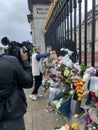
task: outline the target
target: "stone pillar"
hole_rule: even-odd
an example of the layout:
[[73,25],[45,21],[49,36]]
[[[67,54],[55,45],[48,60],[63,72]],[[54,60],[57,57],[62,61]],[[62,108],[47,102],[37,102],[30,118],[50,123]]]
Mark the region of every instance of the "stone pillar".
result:
[[35,45],[36,44],[41,46],[41,49],[43,53],[45,50],[45,39],[44,34],[45,32],[44,27],[44,23],[46,18],[47,12],[48,14],[49,4],[50,0],[28,0],[28,3],[31,16],[32,14],[32,19],[30,21],[28,20],[30,23],[32,35],[32,43]]

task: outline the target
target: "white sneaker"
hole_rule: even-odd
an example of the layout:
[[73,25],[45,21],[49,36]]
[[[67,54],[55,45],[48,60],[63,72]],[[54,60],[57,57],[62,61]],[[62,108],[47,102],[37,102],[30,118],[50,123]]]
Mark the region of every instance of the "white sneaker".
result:
[[32,100],[37,100],[37,96],[36,95],[32,95]]
[[37,93],[37,97],[42,97],[44,95],[38,94]]
[[30,96],[29,94],[29,98],[31,98],[33,100],[37,100],[37,95],[35,95],[31,94]]
[[30,98],[32,99],[32,94],[30,94],[29,97]]

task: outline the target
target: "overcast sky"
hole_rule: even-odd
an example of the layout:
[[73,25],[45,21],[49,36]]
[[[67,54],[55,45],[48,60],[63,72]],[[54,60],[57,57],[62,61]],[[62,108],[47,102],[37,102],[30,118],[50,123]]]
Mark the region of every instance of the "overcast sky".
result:
[[3,37],[7,36],[11,41],[16,41],[21,42],[26,40],[27,42],[27,40],[31,41],[31,37],[30,33],[31,29],[30,28],[30,24],[28,23],[27,16],[30,12],[29,12],[27,0],[0,0],[0,42],[2,38]]

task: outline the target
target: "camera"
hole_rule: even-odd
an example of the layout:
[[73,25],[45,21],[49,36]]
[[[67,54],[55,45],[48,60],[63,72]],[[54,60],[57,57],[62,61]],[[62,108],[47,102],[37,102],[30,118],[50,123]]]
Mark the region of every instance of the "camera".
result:
[[20,52],[20,48],[23,48],[24,45],[27,49],[28,50],[23,50],[23,52],[28,54],[28,60],[30,63],[30,59],[32,52],[33,49],[31,48],[33,47],[32,43],[28,41],[24,41],[21,43],[14,41],[10,41],[8,37],[5,37],[1,39],[1,41],[2,45],[7,46],[8,44],[8,49],[5,50],[5,52],[6,54],[14,56],[21,62]]

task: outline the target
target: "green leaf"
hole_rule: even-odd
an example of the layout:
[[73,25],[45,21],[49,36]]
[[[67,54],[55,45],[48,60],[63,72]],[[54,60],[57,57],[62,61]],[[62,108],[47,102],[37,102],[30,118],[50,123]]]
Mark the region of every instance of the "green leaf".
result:
[[87,68],[84,64],[80,64],[80,66],[83,72],[85,72],[86,68]]

